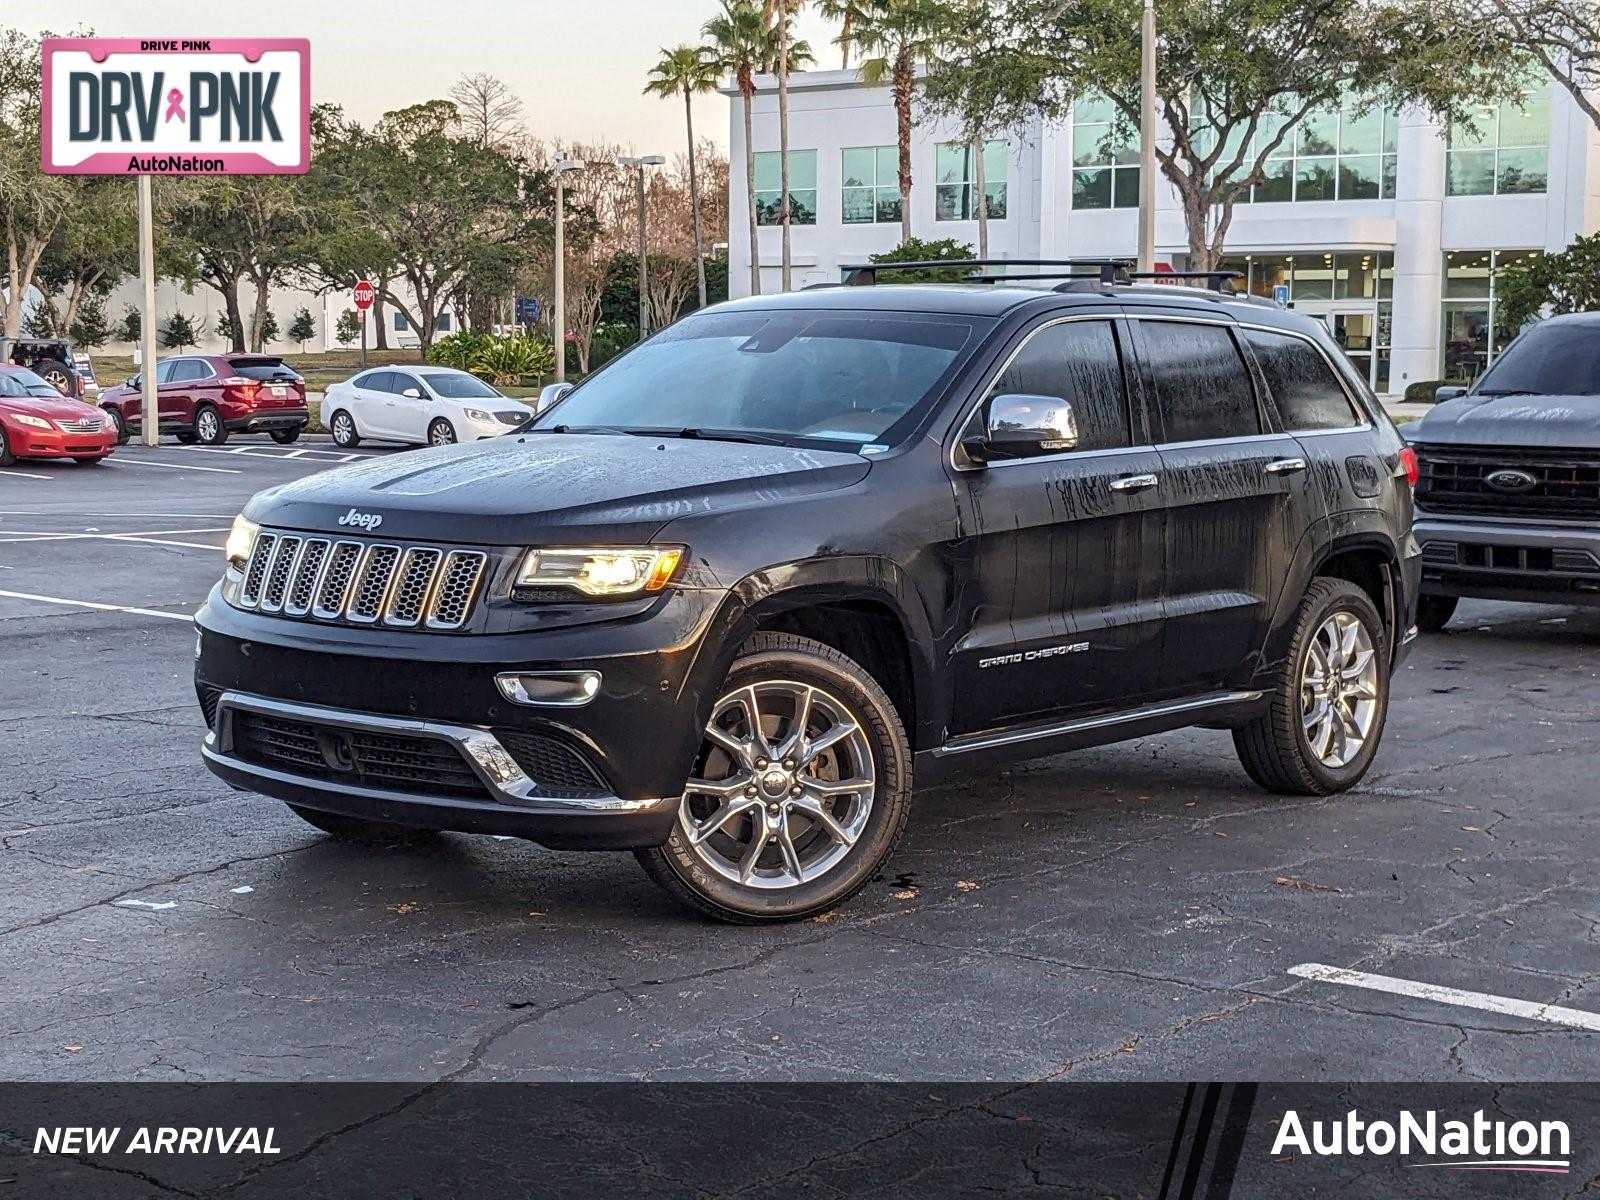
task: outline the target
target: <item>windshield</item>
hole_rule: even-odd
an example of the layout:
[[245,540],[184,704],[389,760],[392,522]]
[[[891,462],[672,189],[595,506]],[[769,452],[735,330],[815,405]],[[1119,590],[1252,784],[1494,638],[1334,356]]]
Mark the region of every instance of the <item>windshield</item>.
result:
[[278,359],[241,359],[235,358],[227,360],[230,370],[241,377],[264,381],[294,382],[299,380],[299,375]]
[[1473,391],[1474,395],[1600,395],[1600,327],[1579,323],[1535,325],[1526,331],[1496,360]]
[[717,432],[850,444],[894,444],[916,423],[921,405],[945,379],[986,319],[918,314],[822,311],[717,312],[684,319],[585,381],[536,423],[542,428]]
[[19,397],[28,396],[61,399],[63,394],[54,386],[32,371],[25,369],[0,371],[0,396]]
[[504,399],[503,395],[481,380],[471,375],[439,372],[425,372],[420,374],[431,390],[440,397],[466,399],[478,398],[489,399]]

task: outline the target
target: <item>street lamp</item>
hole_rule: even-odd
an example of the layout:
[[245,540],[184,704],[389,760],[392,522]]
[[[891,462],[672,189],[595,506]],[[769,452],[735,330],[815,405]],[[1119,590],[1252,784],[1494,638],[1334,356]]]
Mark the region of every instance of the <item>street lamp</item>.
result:
[[665,157],[658,155],[636,157],[620,156],[615,159],[616,165],[622,168],[636,170],[637,178],[638,215],[639,337],[641,343],[649,334],[648,324],[645,168],[649,166],[659,166],[665,163]]
[[566,173],[583,169],[585,164],[579,160],[559,159],[554,163],[555,181],[555,205],[553,287],[554,297],[553,327],[555,347],[555,382],[564,382],[566,373],[566,328],[564,262],[564,177]]

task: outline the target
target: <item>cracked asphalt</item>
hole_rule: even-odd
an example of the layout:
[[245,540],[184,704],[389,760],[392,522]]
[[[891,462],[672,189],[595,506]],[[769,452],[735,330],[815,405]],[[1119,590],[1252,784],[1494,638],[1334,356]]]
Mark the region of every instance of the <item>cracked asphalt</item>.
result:
[[1373,772],[1355,794],[1314,801],[1273,798],[1249,784],[1224,733],[1193,730],[1036,762],[919,793],[906,839],[883,877],[836,914],[783,928],[746,929],[707,924],[674,907],[625,855],[558,853],[520,842],[446,835],[419,849],[361,850],[332,844],[273,801],[230,792],[199,764],[200,721],[189,684],[193,631],[183,619],[215,579],[226,523],[251,491],[328,465],[241,439],[237,455],[128,447],[102,469],[29,464],[30,477],[0,479],[0,1076],[11,1080],[982,1080],[1240,1078],[1287,1081],[1591,1079],[1600,1069],[1600,1035],[1562,1025],[1288,975],[1311,962],[1600,1014],[1600,827],[1592,816],[1600,770],[1600,612],[1465,602],[1449,634],[1424,637],[1397,679],[1388,733]]

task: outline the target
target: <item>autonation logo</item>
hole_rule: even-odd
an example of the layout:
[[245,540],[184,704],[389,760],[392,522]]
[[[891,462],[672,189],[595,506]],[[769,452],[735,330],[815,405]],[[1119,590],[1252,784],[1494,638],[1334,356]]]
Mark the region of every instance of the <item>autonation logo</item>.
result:
[[1456,1170],[1568,1174],[1570,1167],[1570,1131],[1564,1121],[1507,1121],[1489,1118],[1480,1109],[1468,1120],[1443,1120],[1432,1109],[1419,1115],[1401,1109],[1396,1120],[1365,1120],[1352,1108],[1342,1119],[1303,1121],[1297,1110],[1289,1109],[1281,1119],[1271,1153],[1275,1157],[1291,1151],[1311,1157],[1358,1156],[1422,1156],[1436,1161],[1404,1163],[1405,1167],[1440,1168]]

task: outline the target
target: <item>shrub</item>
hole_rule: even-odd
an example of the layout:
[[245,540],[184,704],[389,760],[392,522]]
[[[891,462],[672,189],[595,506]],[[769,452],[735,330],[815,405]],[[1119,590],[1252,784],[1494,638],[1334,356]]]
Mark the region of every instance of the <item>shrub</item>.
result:
[[1416,403],[1434,403],[1436,389],[1445,386],[1467,386],[1471,381],[1466,379],[1442,379],[1429,381],[1419,381],[1409,384],[1404,391],[1403,398],[1405,402]]
[[[951,239],[925,240],[913,237],[905,241],[894,250],[869,256],[869,262],[887,264],[901,262],[972,259],[976,254],[971,246]],[[890,283],[933,282],[962,282],[972,273],[971,268],[958,268],[896,271],[882,273],[881,282]]]
[[427,362],[462,370],[472,370],[474,360],[486,343],[492,340],[488,335],[465,330],[434,341],[427,352]]
[[515,385],[524,375],[541,377],[554,372],[554,352],[549,343],[526,336],[511,336],[502,338],[488,338],[473,356],[468,369],[498,386]]

